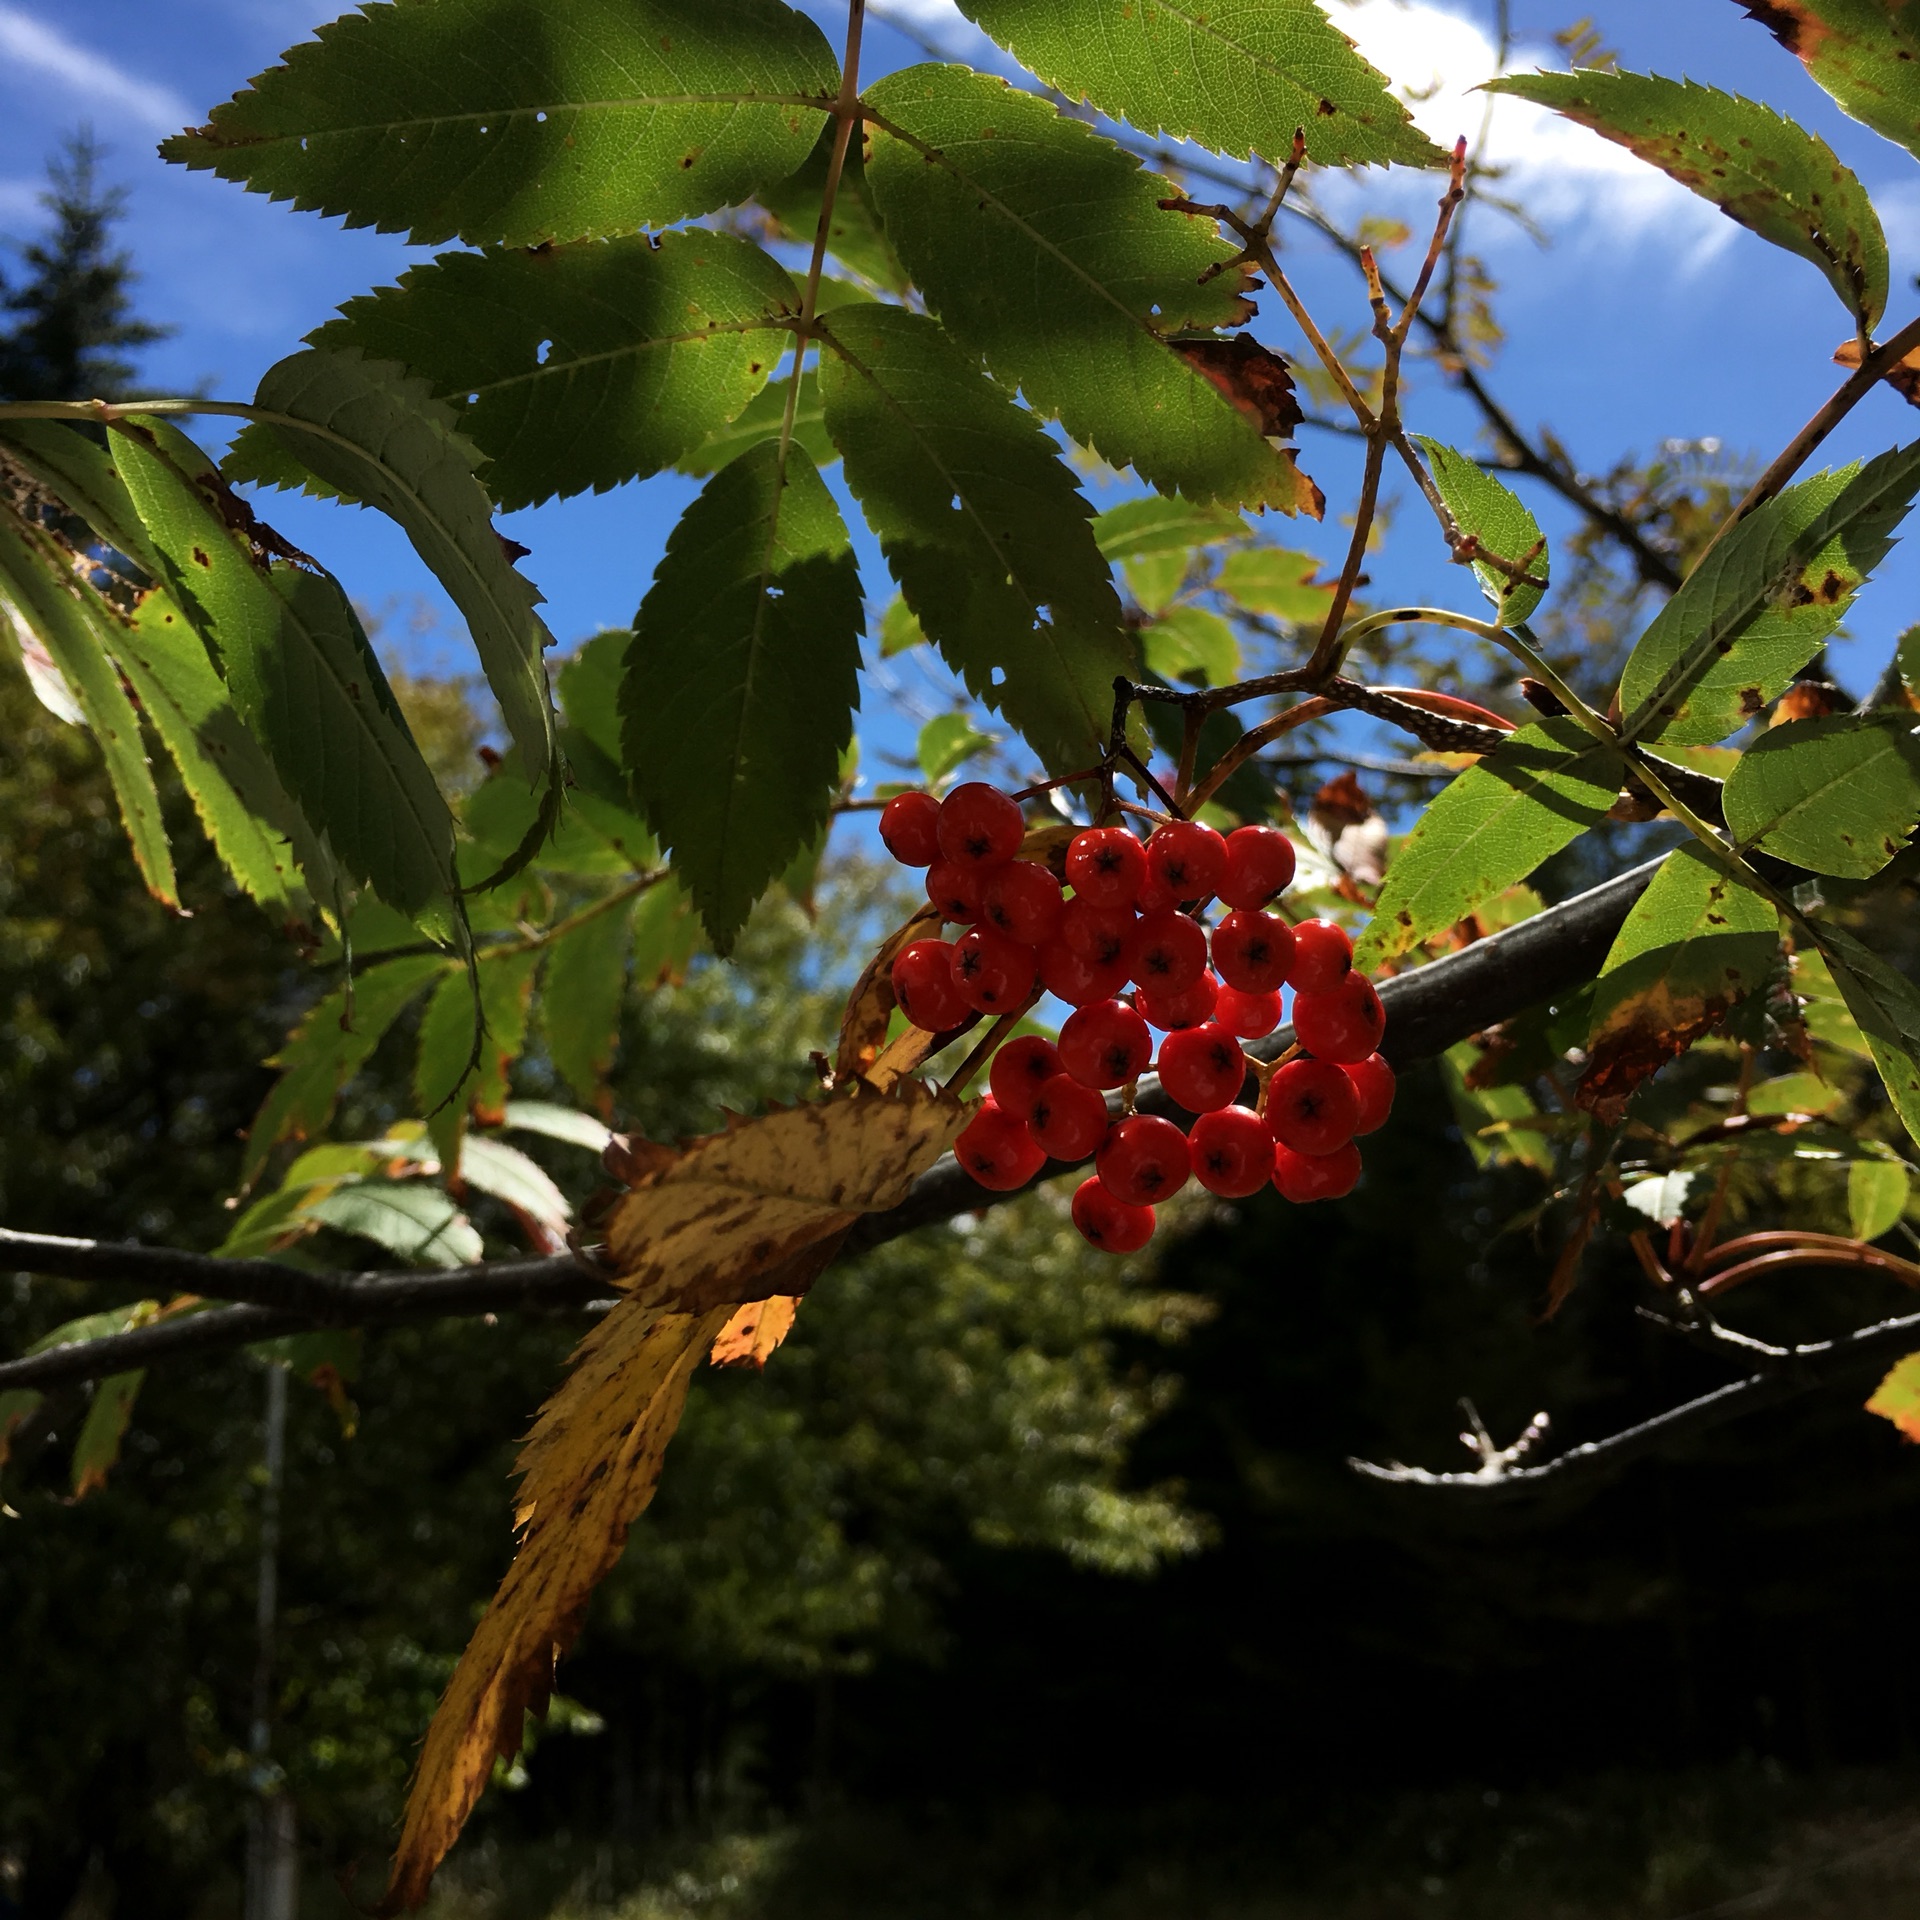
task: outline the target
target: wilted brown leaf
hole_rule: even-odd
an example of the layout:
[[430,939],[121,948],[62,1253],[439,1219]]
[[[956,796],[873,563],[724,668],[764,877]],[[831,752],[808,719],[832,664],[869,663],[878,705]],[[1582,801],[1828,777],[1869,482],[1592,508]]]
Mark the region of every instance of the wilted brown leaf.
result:
[[884,1048],[892,1014],[898,1004],[891,984],[891,968],[900,951],[914,939],[938,935],[941,922],[938,910],[929,903],[916,911],[881,944],[856,983],[845,1008],[840,1025],[834,1067],[837,1081],[867,1073]]
[[[1285,359],[1244,332],[1227,338],[1170,341],[1169,345],[1266,436],[1288,441],[1303,417]],[[1292,463],[1295,493],[1286,510],[1304,513],[1317,520],[1324,517],[1325,501],[1322,489]]]
[[[1920,406],[1920,349],[1915,349],[1881,377],[1884,382],[1901,394],[1911,405]],[[1860,346],[1856,339],[1847,339],[1833,354],[1834,363],[1856,370],[1861,364]]]

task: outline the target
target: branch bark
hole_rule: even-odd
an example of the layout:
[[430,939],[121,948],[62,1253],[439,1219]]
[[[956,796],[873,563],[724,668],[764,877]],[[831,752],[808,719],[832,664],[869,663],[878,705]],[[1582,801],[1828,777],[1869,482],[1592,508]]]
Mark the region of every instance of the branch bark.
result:
[[[0,1230],[0,1268],[238,1303],[0,1363],[0,1389],[41,1388],[230,1349],[292,1332],[515,1311],[575,1311],[603,1306],[617,1296],[605,1282],[571,1257],[486,1263],[439,1272],[312,1272],[265,1260],[227,1260],[176,1250]],[[1458,1041],[1597,973],[1616,932],[1659,864],[1655,860],[1431,964],[1381,983],[1389,1018],[1384,1050],[1396,1067],[1433,1056]],[[846,1252],[862,1252],[922,1227],[983,1210],[1012,1197],[983,1190],[949,1155],[923,1175],[900,1206],[864,1219],[846,1239]],[[1141,1082],[1137,1102],[1144,1111],[1168,1111],[1172,1105],[1151,1075]],[[1291,1029],[1283,1028],[1247,1050],[1268,1061],[1292,1044]],[[1052,1162],[1033,1185],[1073,1169]]]

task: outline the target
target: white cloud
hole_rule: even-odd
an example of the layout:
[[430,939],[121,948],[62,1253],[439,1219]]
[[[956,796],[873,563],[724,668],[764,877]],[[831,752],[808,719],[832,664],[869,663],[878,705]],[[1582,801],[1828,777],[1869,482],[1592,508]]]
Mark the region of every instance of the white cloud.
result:
[[0,4],[0,77],[12,79],[19,88],[49,82],[70,92],[84,106],[97,110],[105,134],[115,120],[128,120],[157,133],[175,132],[193,121],[192,110],[171,89],[128,72],[95,49],[68,38],[21,8]]

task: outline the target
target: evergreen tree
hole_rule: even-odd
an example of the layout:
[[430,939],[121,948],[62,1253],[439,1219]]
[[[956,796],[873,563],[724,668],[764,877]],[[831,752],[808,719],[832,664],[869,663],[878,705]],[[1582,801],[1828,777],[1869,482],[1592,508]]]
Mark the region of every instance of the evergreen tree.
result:
[[135,368],[123,354],[166,338],[172,330],[135,317],[129,291],[135,276],[130,253],[112,248],[112,229],[125,212],[125,189],[103,186],[98,173],[103,150],[83,128],[48,163],[49,186],[39,197],[51,220],[48,234],[18,249],[29,275],[13,287],[0,280],[0,399],[127,398]]

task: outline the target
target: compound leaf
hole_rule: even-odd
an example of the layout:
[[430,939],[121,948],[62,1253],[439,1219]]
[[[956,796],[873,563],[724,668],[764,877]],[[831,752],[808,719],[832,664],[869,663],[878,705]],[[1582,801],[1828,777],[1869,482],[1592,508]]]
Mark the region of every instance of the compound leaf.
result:
[[802,165],[838,85],[837,62],[818,27],[777,0],[732,0],[721,10],[681,0],[572,0],[564,7],[513,0],[412,0],[350,13],[324,26],[198,127],[163,143],[162,156],[292,203],[429,245],[457,237],[470,244],[526,247],[661,226],[737,202]]
[[1477,905],[1526,878],[1546,859],[1605,817],[1619,793],[1619,767],[1614,753],[1565,717],[1539,721],[1522,728],[1440,791],[1395,855],[1359,947],[1366,965],[1399,956],[1472,912]]
[[868,305],[834,314],[824,345],[820,382],[828,429],[842,452],[847,478],[921,627],[974,694],[1017,727],[1053,773],[1079,768],[1098,754],[1111,720],[1114,678],[1137,668],[1109,571],[1093,539],[1089,508],[1055,444],[1031,414],[1021,410],[935,322],[902,309]]
[[1822,874],[1861,879],[1879,872],[1902,848],[1920,816],[1920,719],[1910,712],[1888,711],[1861,718],[1839,715],[1785,723],[1762,734],[1739,760],[1723,791],[1727,823],[1743,848],[1753,846]]
[[1577,72],[1503,76],[1487,83],[1486,90],[1532,100],[1598,132],[1655,166],[1760,236],[1810,261],[1823,272],[1863,332],[1871,329],[1884,311],[1888,288],[1888,253],[1880,222],[1864,189],[1824,142],[1758,102],[1692,83],[1651,75],[1583,69]]
[[[849,145],[837,189],[827,242],[828,252],[864,281],[896,295],[906,293],[910,281],[888,239],[866,183],[861,144],[857,138]],[[778,237],[810,248],[814,241],[835,134],[834,122],[826,123],[804,165],[788,179],[761,189],[757,199],[774,221]]]
[[1914,153],[1920,154],[1920,35],[1899,5],[1883,0],[1743,0],[1744,11],[1762,23],[1786,49],[1804,61],[1811,75],[1847,113]]
[[1429,437],[1412,436],[1426,456],[1435,485],[1461,533],[1475,541],[1480,550],[1523,570],[1526,580],[1480,560],[1472,562],[1472,569],[1495,610],[1498,625],[1509,626],[1528,620],[1543,598],[1549,568],[1546,548],[1538,523],[1523,502],[1504,484],[1458,450]]
[[1275,163],[1288,157],[1298,128],[1312,162],[1333,167],[1396,162],[1417,166],[1445,165],[1445,157],[1412,123],[1405,108],[1314,0],[1248,0],[1229,8],[1196,6],[1184,0],[962,0],[962,10],[1048,85],[1152,134],[1164,132],[1243,159],[1256,152]]
[[1210,225],[1159,206],[1176,191],[1094,130],[996,79],[953,67],[923,65],[890,76],[870,90],[868,178],[891,238],[937,316],[1005,382],[1116,466],[1132,465],[1152,486],[1199,500],[1319,513],[1319,493],[1253,419],[1168,343],[1167,335],[1241,322],[1247,315],[1243,275],[1224,271],[1203,285],[1200,277],[1233,257]]
[[[455,426],[452,411],[431,396],[427,382],[393,361],[367,358],[357,347],[309,348],[271,366],[259,383],[255,403],[274,417],[256,428],[289,452],[302,468],[344,499],[377,507],[398,523],[465,618],[495,697],[534,785],[552,784],[560,774],[542,652],[552,639],[533,609],[540,594],[518,571],[492,523],[492,504],[477,475],[478,452]],[[284,483],[279,473],[248,462],[245,435],[224,464],[228,477]]]
[[780,320],[799,311],[800,295],[784,269],[761,249],[737,236],[697,229],[649,238],[634,235],[533,252],[450,253],[404,274],[396,285],[352,300],[308,339],[318,347],[402,362],[458,413],[459,426],[489,462],[481,476],[498,506],[509,511],[589,490],[600,491],[678,463],[735,419],[762,388],[788,343]]
[[1752,513],[1704,559],[1643,633],[1627,662],[1619,690],[1626,737],[1676,746],[1709,744],[1728,736],[1778,696],[1829,636],[1863,581],[1892,545],[1892,534],[1920,484],[1920,444],[1803,481]]
[[863,611],[857,567],[843,521],[816,469],[801,450],[769,442],[753,447],[713,478],[676,526],[636,620],[622,696],[625,764],[650,826],[671,855],[718,951],[726,952],[755,900],[826,820],[855,709]]
[[152,543],[170,597],[217,661],[238,713],[268,754],[276,774],[349,871],[434,936],[465,945],[465,925],[456,890],[452,819],[350,605],[335,579],[280,543],[226,487],[206,455],[161,420],[117,424],[115,460]]
[[1779,955],[1778,915],[1771,903],[1721,866],[1698,843],[1688,842],[1670,853],[1631,910],[1607,957],[1594,996],[1588,1045],[1589,1060],[1576,1090],[1576,1100],[1614,1125],[1636,1086],[1722,1021],[1735,1003],[1765,983]]

